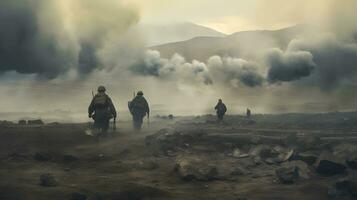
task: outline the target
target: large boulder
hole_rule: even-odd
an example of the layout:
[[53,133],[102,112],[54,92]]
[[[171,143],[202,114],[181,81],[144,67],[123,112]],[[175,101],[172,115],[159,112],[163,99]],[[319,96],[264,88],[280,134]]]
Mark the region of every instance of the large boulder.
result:
[[316,172],[322,175],[331,176],[333,175],[345,173],[346,171],[345,159],[341,157],[328,153],[327,154],[326,152],[321,154],[315,166],[316,168]]
[[182,159],[177,162],[177,163],[175,167],[175,170],[183,180],[187,180],[188,181],[192,180],[205,181],[209,181],[211,180],[218,179],[218,172],[217,168],[213,165],[208,164],[198,159]]
[[287,184],[291,184],[296,182],[300,179],[309,179],[311,175],[311,172],[307,164],[302,161],[291,161],[289,162],[283,163],[282,166],[275,171],[277,176],[282,183]]

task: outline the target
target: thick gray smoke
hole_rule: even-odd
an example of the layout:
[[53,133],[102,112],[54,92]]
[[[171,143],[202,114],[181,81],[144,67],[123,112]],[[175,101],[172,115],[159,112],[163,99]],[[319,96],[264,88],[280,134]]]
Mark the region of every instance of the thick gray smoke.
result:
[[89,73],[94,69],[101,67],[101,59],[98,55],[98,51],[105,48],[108,40],[113,40],[117,37],[132,24],[138,21],[138,17],[134,10],[121,6],[117,1],[111,0],[105,1],[85,0],[71,1],[65,0],[61,1],[33,0],[11,0],[11,1],[0,1],[0,72],[15,71],[19,73],[32,74],[36,74],[51,79],[72,69],[76,70],[81,74]]
[[257,70],[258,68],[256,64],[242,59],[228,57],[222,58],[219,56],[213,56],[205,63],[195,60],[191,62],[186,62],[185,58],[177,54],[173,55],[170,60],[161,57],[159,51],[148,50],[143,57],[141,61],[130,67],[130,70],[136,74],[147,76],[153,76],[162,79],[170,78],[187,80],[195,80],[200,81],[207,85],[214,84],[215,82],[227,84],[236,87],[241,83],[246,86],[250,87],[261,86],[264,81],[263,76],[259,74]]
[[320,38],[312,40],[313,39],[307,39],[293,40],[290,44],[288,48],[293,51],[308,51],[313,55],[313,59],[316,64],[315,71],[311,76],[309,81],[314,83],[320,86],[324,90],[330,90],[339,86],[344,83],[349,82],[355,82],[357,75],[357,43],[355,39],[337,38],[331,35],[325,36],[320,36]]
[[258,65],[255,63],[247,61],[243,59],[228,57],[222,58],[218,56],[212,56],[208,61],[208,65],[214,77],[216,77],[222,81],[230,83],[233,86],[238,86],[239,83],[243,83],[246,86],[251,87],[260,86],[263,84],[264,80],[263,76],[258,72]]
[[302,51],[292,51],[294,52],[289,51],[285,52],[285,53],[278,49],[272,49],[267,55],[267,62],[270,67],[268,71],[268,76],[267,78],[270,83],[283,82],[288,82],[298,80],[304,77],[310,76],[314,69],[316,65],[313,60],[313,56],[310,52]]
[[59,41],[52,35],[48,35],[41,31],[38,18],[39,6],[43,1],[10,0],[12,1],[0,1],[0,72],[15,70],[20,73],[37,73],[52,78],[65,71],[73,64],[74,58],[71,51],[67,51],[68,49],[60,47],[59,43],[64,41]]

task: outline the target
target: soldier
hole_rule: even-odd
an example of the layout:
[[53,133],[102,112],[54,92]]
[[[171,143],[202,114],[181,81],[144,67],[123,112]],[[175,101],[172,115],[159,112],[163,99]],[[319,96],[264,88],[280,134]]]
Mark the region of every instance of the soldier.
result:
[[98,88],[98,92],[93,98],[89,106],[88,110],[88,114],[89,118],[93,118],[94,120],[94,126],[95,128],[100,130],[103,134],[105,134],[109,128],[109,121],[112,117],[113,118],[115,119],[117,115],[116,110],[113,104],[111,99],[105,92],[106,90],[104,86],[99,86]]
[[248,108],[247,107],[246,116],[249,120],[251,117],[251,110]]
[[219,121],[222,121],[225,114],[227,110],[226,105],[221,101],[223,100],[219,99],[217,105],[216,104],[215,108],[217,115]]
[[142,122],[143,124],[143,119],[147,114],[148,118],[150,113],[149,106],[146,100],[143,96],[143,92],[141,91],[140,90],[131,102],[129,102],[129,109],[133,117],[133,125],[135,130],[141,130]]

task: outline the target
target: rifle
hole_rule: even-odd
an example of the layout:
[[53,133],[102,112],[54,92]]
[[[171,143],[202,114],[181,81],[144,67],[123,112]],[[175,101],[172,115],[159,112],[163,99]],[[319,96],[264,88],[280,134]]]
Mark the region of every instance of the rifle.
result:
[[147,121],[149,127],[150,124],[150,115],[148,111],[147,116]]
[[116,117],[114,117],[113,120],[113,131],[117,130],[116,129]]

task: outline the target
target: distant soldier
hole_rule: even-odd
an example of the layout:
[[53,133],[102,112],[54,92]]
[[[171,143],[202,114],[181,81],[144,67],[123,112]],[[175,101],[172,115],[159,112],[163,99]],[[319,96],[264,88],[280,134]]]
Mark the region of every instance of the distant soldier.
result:
[[101,130],[102,133],[106,133],[109,128],[109,122],[111,118],[115,119],[117,115],[116,110],[113,104],[111,99],[105,92],[106,90],[104,86],[99,86],[98,88],[98,92],[93,98],[89,106],[88,110],[88,114],[89,118],[93,118],[94,120],[94,127],[97,129]]
[[219,121],[222,121],[225,114],[227,110],[226,105],[221,101],[223,100],[219,99],[217,105],[216,104],[215,108],[217,115]]
[[249,120],[251,117],[251,110],[248,108],[247,107],[246,116]]
[[133,125],[135,130],[141,130],[143,119],[146,115],[149,117],[150,113],[149,107],[148,103],[144,97],[142,91],[139,91],[132,101],[130,102],[129,103],[129,109],[133,117]]

